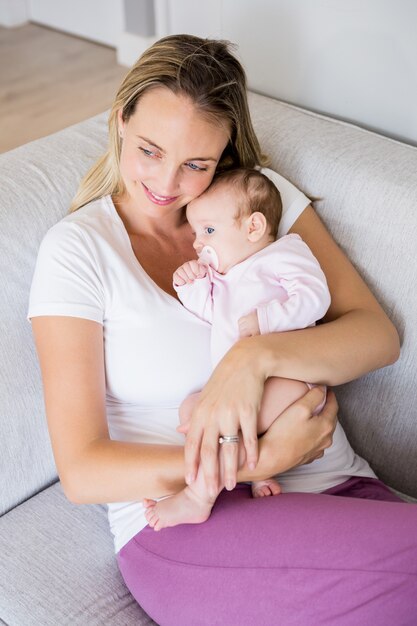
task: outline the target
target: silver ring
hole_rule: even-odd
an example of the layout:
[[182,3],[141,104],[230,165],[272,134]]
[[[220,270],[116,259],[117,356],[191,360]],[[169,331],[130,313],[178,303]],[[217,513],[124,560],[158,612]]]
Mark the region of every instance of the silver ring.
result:
[[238,435],[234,435],[232,436],[220,436],[219,439],[219,444],[230,443],[236,444],[239,443],[239,437]]

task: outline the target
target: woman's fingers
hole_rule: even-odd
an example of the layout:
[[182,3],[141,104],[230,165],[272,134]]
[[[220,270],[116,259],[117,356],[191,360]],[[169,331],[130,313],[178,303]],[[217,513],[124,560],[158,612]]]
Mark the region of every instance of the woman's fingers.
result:
[[[238,424],[232,423],[231,425],[223,427],[224,428],[220,436],[226,438],[223,443],[219,443],[220,447],[222,474],[222,479],[227,490],[232,490],[236,485],[237,475],[239,460],[239,440],[240,436]],[[227,441],[228,436],[237,437],[236,441]]]
[[185,447],[186,482],[196,476],[198,466],[201,460],[201,466],[209,492],[218,493],[220,466],[219,446],[221,447],[222,477],[228,488],[233,488],[237,479],[239,447],[237,443],[219,443],[219,436],[239,436],[245,449],[246,461],[251,467],[256,466],[258,459],[257,424],[257,415],[263,394],[264,379],[262,374],[253,362],[251,344],[240,342],[223,357],[202,391],[197,404],[192,413],[190,430],[187,435]]
[[[217,425],[209,422],[209,424],[206,424],[201,447],[201,464],[206,484],[210,498],[214,498],[217,496],[219,488],[219,433]],[[230,463],[230,460],[225,459],[225,463]]]
[[190,424],[185,443],[184,452],[185,474],[185,481],[189,486],[196,478],[200,460],[200,453],[203,429],[199,421],[193,419]]
[[273,423],[262,437],[262,466],[268,468],[266,476],[284,472],[294,467],[308,463],[322,456],[326,448],[330,446],[337,419],[337,403],[332,392],[328,392],[326,402],[320,414],[314,414],[324,399],[324,388],[316,387],[309,391],[301,398],[285,409]]
[[337,420],[335,419],[337,415],[338,411],[338,403],[336,397],[334,393],[331,389],[328,389],[327,394],[326,402],[320,414],[322,416],[329,420],[334,426],[333,431],[336,426]]
[[332,443],[333,434],[337,424],[338,405],[336,397],[332,390],[328,390],[325,404],[322,410],[317,417],[326,423],[327,427],[327,431],[325,431],[325,448],[329,447]]
[[330,390],[327,393],[326,401],[322,410],[318,415],[314,414],[324,398],[324,388],[320,387],[316,387],[310,391],[296,404],[300,407],[302,411],[307,410],[306,416],[308,420],[306,426],[310,428],[311,445],[310,450],[306,450],[303,458],[300,464],[307,464],[323,456],[326,449],[331,446],[334,431],[336,427],[338,406],[334,393]]
[[[239,461],[238,456],[239,447],[238,442],[219,442],[220,437],[237,436],[242,438],[251,462],[255,467],[257,460],[257,452],[256,422],[253,430],[244,422],[240,425],[236,419],[218,420],[214,414],[206,421],[197,413],[192,421],[187,435],[184,454],[185,460],[186,481],[189,485],[196,477],[199,464],[200,462],[208,490],[211,497],[216,497],[219,487],[219,451],[222,456],[222,480],[229,491],[236,486],[238,466]],[[245,434],[239,432],[241,425]],[[204,423],[204,429],[198,425]],[[220,427],[219,421],[223,422]]]
[[224,443],[220,445],[220,465],[222,485],[224,485],[227,490],[232,490],[236,485],[237,470],[239,463],[239,443]]
[[250,470],[254,470],[258,461],[258,447],[257,424],[257,411],[252,415],[247,415],[246,417],[242,417],[241,422],[241,428],[244,446],[246,451],[246,462]]
[[301,398],[293,405],[305,414],[311,417],[315,412],[323,401],[325,396],[325,388],[322,386],[315,386],[310,390]]

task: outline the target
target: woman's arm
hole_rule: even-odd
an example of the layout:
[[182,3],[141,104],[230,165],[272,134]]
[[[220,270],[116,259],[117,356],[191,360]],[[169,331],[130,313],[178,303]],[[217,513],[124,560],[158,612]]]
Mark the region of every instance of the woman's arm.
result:
[[[42,372],[48,426],[58,472],[67,497],[75,503],[98,503],[128,501],[162,497],[180,491],[184,486],[184,451],[183,446],[156,445],[114,441],[109,438],[105,405],[105,384],[102,325],[77,317],[33,317],[32,325]],[[238,474],[239,481],[259,480],[283,471],[295,464],[305,462],[322,453],[330,441],[332,425],[330,420],[326,434],[321,425],[308,420],[312,407],[320,401],[321,397],[317,389],[305,401],[304,405],[286,415],[279,426],[272,430],[260,441],[258,467],[252,472],[245,466]],[[300,438],[296,431],[308,430],[308,436]],[[288,446],[288,436],[292,442]]]
[[[218,474],[217,453],[219,434],[233,435],[241,429],[249,463],[256,463],[257,456],[256,422],[265,380],[271,375],[333,385],[349,381],[373,370],[393,363],[399,357],[399,338],[395,328],[351,263],[337,245],[310,205],[296,221],[291,231],[299,234],[317,258],[326,276],[331,295],[331,305],[321,325],[301,330],[245,338],[236,343],[218,365],[201,394],[201,399],[194,412],[185,447],[186,474],[189,480],[195,475],[200,457],[209,488],[216,483]],[[234,459],[225,451],[225,478],[232,481],[237,472]]]
[[308,206],[290,230],[300,235],[310,248],[317,259],[326,277],[331,296],[331,304],[321,324],[315,327],[283,333],[276,333],[244,339],[235,346],[236,352],[229,365],[230,369],[234,368],[233,361],[240,362],[245,353],[251,354],[251,359],[256,359],[264,377],[277,376],[334,386],[357,378],[374,370],[391,364],[398,359],[400,348],[399,337],[396,329],[356,270],[335,242],[311,206]]
[[318,260],[326,276],[331,296],[331,304],[323,321],[327,323],[302,331],[295,331],[288,337],[270,336],[271,344],[275,357],[267,350],[270,355],[267,367],[271,367],[272,375],[281,375],[276,373],[278,350],[281,352],[279,369],[284,368],[286,377],[335,385],[341,384],[377,369],[391,364],[398,359],[400,348],[399,337],[396,329],[352,264],[336,243],[312,207],[308,206],[290,230],[302,237]]
[[42,373],[46,411],[50,436],[56,464],[63,488],[68,498],[77,503],[89,503],[140,500],[144,497],[158,497],[179,491],[184,484],[183,448],[179,446],[152,445],[113,441],[109,437],[106,417],[105,398],[105,384],[102,325],[77,317],[33,317],[32,326]]

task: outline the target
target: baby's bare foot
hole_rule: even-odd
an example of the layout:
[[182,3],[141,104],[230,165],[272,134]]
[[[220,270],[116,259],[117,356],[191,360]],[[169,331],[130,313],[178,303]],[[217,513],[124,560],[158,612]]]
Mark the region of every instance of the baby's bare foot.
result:
[[279,495],[281,492],[281,488],[279,484],[275,479],[272,478],[261,481],[253,482],[251,486],[252,488],[252,494],[254,498],[261,497]]
[[214,502],[204,501],[198,496],[197,496],[188,485],[185,489],[171,497],[158,501],[148,499],[144,499],[143,503],[146,509],[145,516],[149,524],[156,532],[163,528],[175,526],[181,524],[194,524],[201,523],[207,520],[210,514]]

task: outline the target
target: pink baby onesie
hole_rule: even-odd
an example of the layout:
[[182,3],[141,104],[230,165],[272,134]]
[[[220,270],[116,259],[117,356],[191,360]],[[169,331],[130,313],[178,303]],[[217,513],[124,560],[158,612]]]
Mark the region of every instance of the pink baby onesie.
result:
[[316,321],[324,316],[330,304],[330,295],[325,276],[317,260],[298,234],[289,234],[284,236],[230,269],[226,274],[220,274],[210,266],[206,276],[186,285],[174,287],[183,305],[200,318],[211,324],[211,354],[214,367],[239,337],[238,319],[256,310],[261,334],[299,329],[314,325]]

